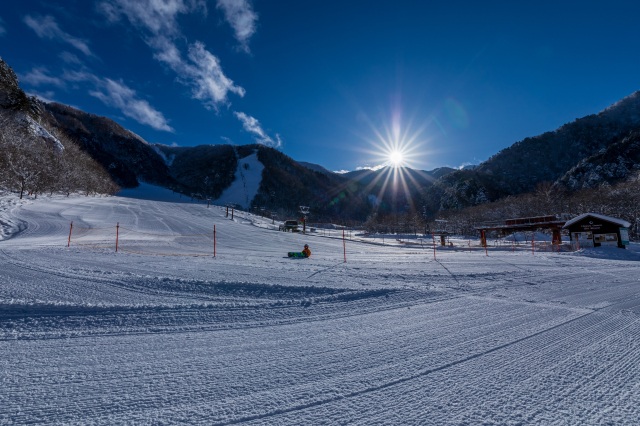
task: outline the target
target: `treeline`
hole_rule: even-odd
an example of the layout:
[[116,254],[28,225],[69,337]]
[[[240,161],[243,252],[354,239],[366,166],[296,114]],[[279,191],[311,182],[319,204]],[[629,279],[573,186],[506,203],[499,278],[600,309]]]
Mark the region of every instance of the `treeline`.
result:
[[62,193],[68,195],[75,192],[87,194],[114,194],[119,188],[113,182],[107,172],[73,142],[60,133],[43,134],[44,128],[34,129],[26,116],[21,117],[10,111],[3,111],[0,115],[0,189],[18,193],[21,199],[25,194]]
[[623,219],[631,223],[630,235],[635,241],[640,241],[640,172],[636,172],[630,179],[615,185],[604,184],[597,188],[571,192],[559,189],[549,183],[539,184],[534,192],[516,196],[512,196],[493,202],[458,210],[445,210],[438,212],[437,216],[428,216],[417,211],[394,215],[371,215],[365,224],[365,229],[370,232],[391,233],[429,233],[435,231],[446,231],[455,235],[474,236],[478,235],[476,227],[483,223],[498,222],[513,218],[543,216],[555,214],[568,214],[572,216],[590,212]]

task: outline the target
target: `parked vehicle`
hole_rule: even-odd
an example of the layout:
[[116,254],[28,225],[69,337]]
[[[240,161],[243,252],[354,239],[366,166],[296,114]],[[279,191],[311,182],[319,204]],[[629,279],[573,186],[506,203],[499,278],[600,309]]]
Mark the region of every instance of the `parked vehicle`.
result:
[[286,220],[283,225],[280,225],[279,228],[280,231],[289,232],[299,232],[299,225],[297,220]]

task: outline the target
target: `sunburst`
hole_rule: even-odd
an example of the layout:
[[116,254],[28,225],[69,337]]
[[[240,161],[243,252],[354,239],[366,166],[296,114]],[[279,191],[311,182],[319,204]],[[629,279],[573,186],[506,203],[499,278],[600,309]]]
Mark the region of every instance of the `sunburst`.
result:
[[402,151],[398,150],[394,150],[388,153],[388,161],[391,167],[402,167],[404,163],[404,154]]
[[[415,180],[415,175],[421,173],[417,169],[427,153],[425,149],[428,142],[424,135],[425,128],[430,124],[426,123],[416,131],[412,131],[410,123],[407,127],[401,126],[400,114],[393,114],[390,126],[386,127],[381,131],[372,124],[371,128],[375,136],[369,140],[371,149],[365,151],[375,165],[367,168],[378,171],[374,179],[370,180],[367,185],[366,191],[377,191],[376,195],[378,199],[391,196],[390,202],[394,205],[401,202],[403,206],[397,205],[401,209],[407,207],[412,210],[416,210],[415,200],[412,199],[413,189],[421,185]],[[429,178],[425,173],[425,179]]]

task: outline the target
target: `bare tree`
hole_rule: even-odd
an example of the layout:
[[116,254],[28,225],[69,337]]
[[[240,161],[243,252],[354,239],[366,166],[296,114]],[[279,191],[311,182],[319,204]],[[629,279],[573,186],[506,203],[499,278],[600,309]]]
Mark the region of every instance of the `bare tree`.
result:
[[87,195],[98,193],[115,193],[118,189],[106,171],[77,145],[63,134],[59,132],[47,140],[33,133],[28,126],[21,122],[16,113],[6,112],[0,115],[0,188],[18,192],[22,199],[25,193],[37,194],[45,192],[62,192],[68,195],[75,191],[84,191]]

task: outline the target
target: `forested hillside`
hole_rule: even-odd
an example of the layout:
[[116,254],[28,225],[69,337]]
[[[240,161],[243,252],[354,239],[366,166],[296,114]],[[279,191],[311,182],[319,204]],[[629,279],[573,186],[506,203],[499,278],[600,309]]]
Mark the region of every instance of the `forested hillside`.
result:
[[[620,142],[632,133],[640,130],[640,92],[636,92],[599,113],[578,119],[555,130],[535,137],[526,138],[501,151],[472,170],[460,170],[445,176],[434,186],[426,189],[423,195],[424,202],[433,213],[443,210],[463,208],[501,199],[505,197],[532,192],[540,183],[554,183],[582,161],[587,158],[604,153],[612,146]],[[624,167],[633,169],[633,165],[627,162]],[[569,189],[578,189],[575,185]]]
[[28,97],[20,88],[15,72],[0,58],[0,189],[18,192],[21,198],[26,193],[36,194],[58,192],[68,194],[79,191],[86,193],[114,193],[118,188],[103,168],[85,152],[65,133],[56,129],[48,128],[43,105],[37,99]]

